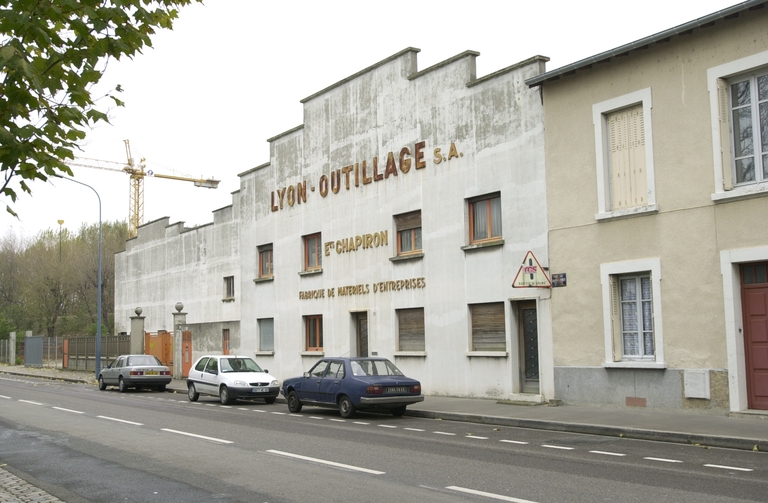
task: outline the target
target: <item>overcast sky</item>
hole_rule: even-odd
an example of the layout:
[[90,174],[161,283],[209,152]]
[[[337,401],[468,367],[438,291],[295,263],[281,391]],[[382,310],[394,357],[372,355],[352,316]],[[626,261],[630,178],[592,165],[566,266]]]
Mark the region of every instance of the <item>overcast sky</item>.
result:
[[[166,216],[191,226],[212,222],[212,211],[231,204],[231,193],[240,187],[237,174],[269,161],[268,139],[303,123],[300,100],[410,46],[419,48],[418,65],[420,70],[467,50],[478,51],[477,74],[478,78],[538,54],[549,57],[548,71],[737,4],[734,0],[646,0],[640,4],[613,0],[465,1],[392,0],[384,2],[339,1],[303,1],[207,0],[205,4],[183,8],[173,30],[160,32],[153,39],[153,47],[131,60],[109,62],[102,89],[121,84],[126,107],[110,110],[111,124],[89,131],[81,156],[122,163],[126,160],[124,140],[129,138],[134,159],[146,158],[147,167],[158,173],[221,179],[218,190],[197,188],[190,182],[145,178],[145,223]],[[27,238],[48,227],[58,231],[60,218],[68,229],[77,230],[82,223],[98,223],[98,200],[90,189],[67,181],[32,184],[33,195],[22,194],[14,206],[20,219],[6,215],[4,198],[0,210],[0,236],[12,231]],[[101,197],[103,221],[128,218],[129,176],[123,173],[74,167],[75,178],[94,187]]]

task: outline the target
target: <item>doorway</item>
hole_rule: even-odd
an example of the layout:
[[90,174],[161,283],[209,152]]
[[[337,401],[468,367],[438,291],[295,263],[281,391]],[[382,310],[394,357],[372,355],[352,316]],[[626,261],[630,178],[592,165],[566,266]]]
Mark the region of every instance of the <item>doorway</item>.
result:
[[519,353],[520,355],[521,392],[531,394],[539,394],[540,390],[539,379],[539,359],[538,336],[537,310],[535,301],[518,302],[518,329],[520,349]]
[[368,357],[368,316],[367,312],[358,312],[353,314],[355,324],[356,340],[357,353],[356,356],[361,357]]
[[755,263],[741,265],[741,289],[744,319],[744,346],[745,354],[748,408],[759,410],[768,410],[768,263]]

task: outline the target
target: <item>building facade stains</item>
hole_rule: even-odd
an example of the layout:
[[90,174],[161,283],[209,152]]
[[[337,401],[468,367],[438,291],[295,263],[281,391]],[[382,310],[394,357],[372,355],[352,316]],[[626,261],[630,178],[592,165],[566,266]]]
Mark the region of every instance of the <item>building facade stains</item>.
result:
[[[417,49],[408,48],[303,100],[304,124],[270,139],[270,161],[240,174],[240,190],[233,194],[233,205],[215,213],[212,225],[191,229],[162,220],[143,226],[118,259],[118,325],[128,319],[136,306],[143,306],[148,329],[165,328],[171,323],[173,304],[183,302],[190,325],[238,323],[237,338],[229,338],[229,352],[252,355],[281,379],[302,373],[323,355],[380,355],[391,359],[408,374],[419,377],[427,394],[544,401],[554,398],[552,340],[548,288],[514,288],[512,284],[529,251],[546,269],[548,258],[543,112],[540,93],[524,82],[543,73],[546,59],[538,56],[477,79],[475,67],[476,52],[468,51],[424,70],[417,70]],[[223,341],[194,342],[193,352],[223,351]]]

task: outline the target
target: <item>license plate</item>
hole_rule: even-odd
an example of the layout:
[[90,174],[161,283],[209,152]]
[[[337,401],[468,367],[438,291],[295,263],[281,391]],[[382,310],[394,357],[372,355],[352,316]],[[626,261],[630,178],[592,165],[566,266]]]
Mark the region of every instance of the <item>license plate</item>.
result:
[[257,393],[265,393],[269,391],[269,389],[267,388],[252,388],[252,392]]
[[403,386],[399,386],[401,387],[387,387],[386,390],[387,393],[406,393],[410,392],[409,387]]
[[158,371],[147,371],[143,374],[148,375],[159,375]]

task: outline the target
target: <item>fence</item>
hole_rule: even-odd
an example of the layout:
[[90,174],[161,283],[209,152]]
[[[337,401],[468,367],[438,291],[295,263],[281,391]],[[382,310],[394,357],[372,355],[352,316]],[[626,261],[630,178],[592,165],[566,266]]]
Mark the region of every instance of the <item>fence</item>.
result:
[[[63,367],[69,370],[95,371],[96,352],[95,345],[96,342],[95,337],[70,337],[65,340],[64,346],[63,363]],[[130,353],[130,335],[123,335],[121,336],[101,336],[101,368],[103,368],[117,356]]]
[[15,361],[11,362],[12,355],[14,352],[11,347],[11,339],[4,339],[0,341],[0,363],[15,365]]
[[[64,338],[60,337],[43,337],[42,358],[42,366],[50,368],[62,368],[63,344]],[[25,342],[23,338],[16,340],[16,361],[10,361],[14,352],[12,346],[12,340],[8,339],[0,340],[0,363],[4,363],[10,365],[16,365],[17,362],[25,362]]]

